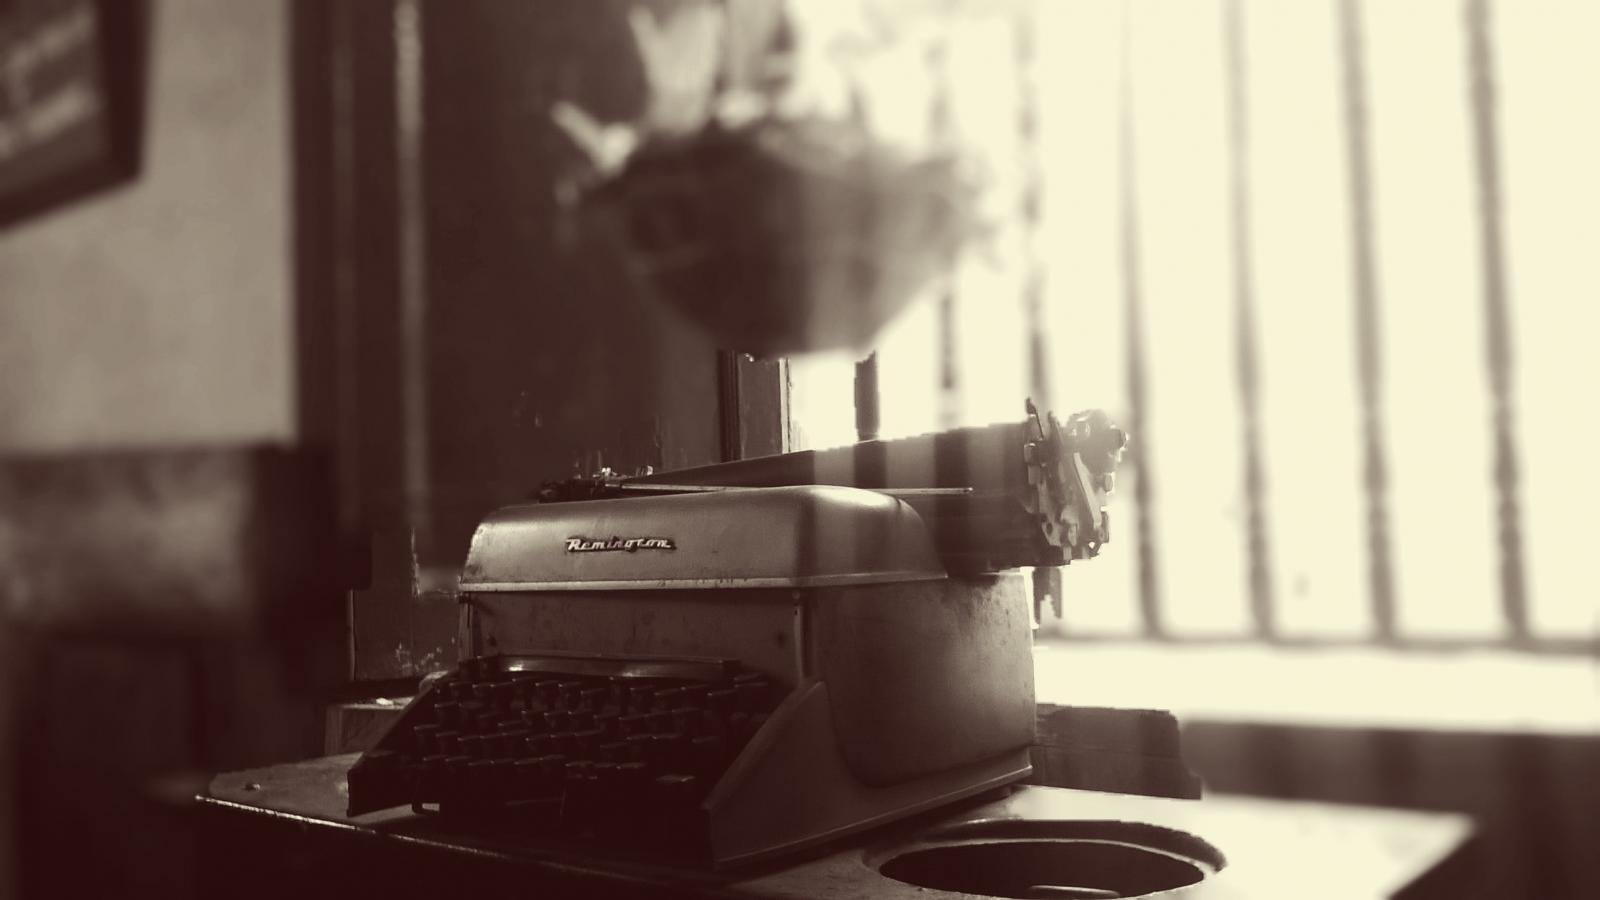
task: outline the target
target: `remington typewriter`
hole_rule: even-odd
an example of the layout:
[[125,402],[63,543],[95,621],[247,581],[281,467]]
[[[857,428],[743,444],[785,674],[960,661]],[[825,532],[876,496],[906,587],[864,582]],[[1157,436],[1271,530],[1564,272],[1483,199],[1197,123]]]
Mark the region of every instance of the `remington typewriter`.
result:
[[466,657],[455,671],[429,679],[385,736],[348,773],[350,814],[407,804],[465,828],[509,830],[564,844],[597,846],[718,868],[771,858],[1018,781],[1028,776],[1035,717],[1031,647],[1032,593],[1021,569],[1092,557],[1109,537],[1104,503],[1125,438],[1100,412],[1078,414],[1064,424],[1030,405],[1024,421],[631,477],[602,474],[545,486],[538,503],[500,508],[477,528],[459,581]]

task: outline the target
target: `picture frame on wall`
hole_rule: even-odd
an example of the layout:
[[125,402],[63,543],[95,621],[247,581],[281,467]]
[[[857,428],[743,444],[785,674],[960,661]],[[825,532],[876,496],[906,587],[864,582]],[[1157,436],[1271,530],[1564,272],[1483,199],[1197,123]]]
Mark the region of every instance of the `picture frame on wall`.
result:
[[147,0],[0,0],[0,229],[137,177],[141,162],[149,8]]

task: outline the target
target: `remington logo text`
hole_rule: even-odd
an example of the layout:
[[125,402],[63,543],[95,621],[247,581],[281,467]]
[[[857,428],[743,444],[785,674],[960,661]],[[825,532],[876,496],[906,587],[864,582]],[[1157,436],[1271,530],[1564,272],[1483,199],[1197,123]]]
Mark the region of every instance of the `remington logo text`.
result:
[[582,537],[568,537],[565,542],[566,552],[595,552],[618,551],[634,552],[640,550],[676,550],[675,544],[671,538],[651,537],[620,538],[615,536],[608,539],[594,539]]

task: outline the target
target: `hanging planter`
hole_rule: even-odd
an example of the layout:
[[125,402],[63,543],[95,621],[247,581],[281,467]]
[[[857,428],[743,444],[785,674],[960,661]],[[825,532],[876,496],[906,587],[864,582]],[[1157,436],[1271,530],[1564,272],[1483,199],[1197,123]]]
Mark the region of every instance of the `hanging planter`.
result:
[[[582,212],[603,225],[644,291],[701,328],[723,348],[767,356],[831,350],[865,351],[884,326],[948,268],[959,248],[976,232],[973,180],[953,148],[932,144],[909,147],[877,135],[854,93],[847,107],[830,112],[797,98],[794,56],[767,16],[764,38],[752,41],[749,27],[730,40],[725,7],[694,6],[663,25],[642,9],[632,19],[653,94],[644,122],[603,126],[569,104],[558,104],[553,116],[594,159],[596,175],[580,192]],[[714,51],[726,57],[720,69],[686,62]],[[762,8],[782,15],[783,5],[764,1]]]
[[590,197],[620,240],[631,267],[649,290],[711,335],[720,346],[761,355],[862,348],[946,265],[969,229],[962,186],[949,160],[912,160],[851,136],[827,121],[764,119],[738,129],[711,128],[687,140],[649,147],[635,155],[624,170]]

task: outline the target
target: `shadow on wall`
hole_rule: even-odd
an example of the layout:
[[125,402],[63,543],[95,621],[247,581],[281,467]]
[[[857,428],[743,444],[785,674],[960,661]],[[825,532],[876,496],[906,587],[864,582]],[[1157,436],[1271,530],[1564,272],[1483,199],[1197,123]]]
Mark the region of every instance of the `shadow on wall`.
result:
[[198,773],[314,756],[321,747],[320,702],[343,680],[340,594],[330,583],[330,524],[322,468],[309,454],[248,449],[151,451],[0,459],[0,641],[6,671],[0,687],[0,723],[7,790],[0,791],[0,864],[12,862],[8,896],[82,896],[100,890],[173,897],[190,896],[195,861],[184,807]]

